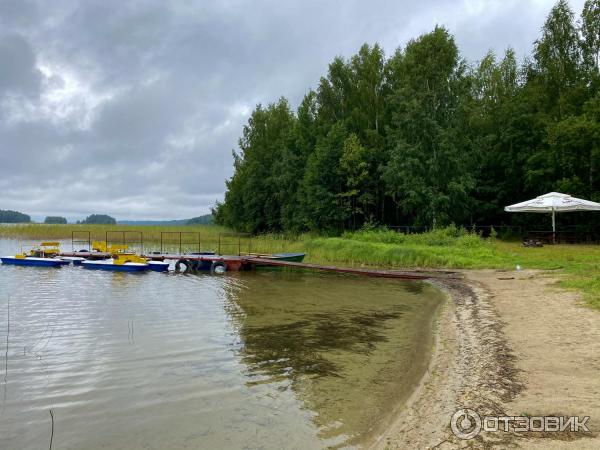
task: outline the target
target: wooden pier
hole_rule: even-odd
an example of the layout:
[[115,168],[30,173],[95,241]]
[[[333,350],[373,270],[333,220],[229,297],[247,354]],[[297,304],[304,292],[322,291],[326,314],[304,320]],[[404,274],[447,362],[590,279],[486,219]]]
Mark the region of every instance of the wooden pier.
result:
[[[154,253],[141,256],[148,259],[158,261],[174,261],[177,267],[184,265],[186,271],[205,271],[213,269],[217,265],[221,265],[227,271],[241,271],[252,270],[260,266],[279,267],[293,269],[350,274],[374,277],[413,280],[423,280],[439,278],[448,279],[460,279],[459,275],[454,272],[445,272],[439,271],[425,272],[341,267],[308,263],[293,262],[243,255],[205,255],[183,254],[161,254]],[[93,259],[101,259],[110,258],[111,254],[100,252],[63,252],[59,255],[71,257],[75,256]]]
[[342,273],[360,275],[372,277],[391,278],[415,280],[424,280],[434,278],[459,278],[456,273],[448,272],[439,272],[435,273],[425,272],[416,272],[392,270],[357,268],[346,268],[334,266],[305,263],[271,260],[263,258],[254,258],[251,263],[263,266],[271,266],[292,268],[328,272]]

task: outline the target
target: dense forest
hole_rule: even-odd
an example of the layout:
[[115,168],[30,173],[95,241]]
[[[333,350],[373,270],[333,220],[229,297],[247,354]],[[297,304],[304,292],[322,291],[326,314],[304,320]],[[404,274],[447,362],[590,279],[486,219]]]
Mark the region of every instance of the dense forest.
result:
[[9,210],[0,210],[0,223],[27,223],[31,222],[31,217],[28,215],[17,211]]
[[379,45],[364,45],[350,59],[335,58],[315,90],[308,92],[295,112],[285,98],[267,106],[258,105],[249,118],[234,156],[234,175],[227,183],[225,199],[214,208],[215,222],[249,232],[355,229],[365,224],[437,226],[445,225],[500,224],[524,220],[522,215],[504,214],[503,207],[553,190],[600,201],[600,0],[587,0],[580,16],[576,16],[566,1],[561,0],[551,9],[530,57],[519,62],[511,49],[499,56],[490,51],[475,65],[463,60],[451,33],[441,26],[411,41],[387,58]]

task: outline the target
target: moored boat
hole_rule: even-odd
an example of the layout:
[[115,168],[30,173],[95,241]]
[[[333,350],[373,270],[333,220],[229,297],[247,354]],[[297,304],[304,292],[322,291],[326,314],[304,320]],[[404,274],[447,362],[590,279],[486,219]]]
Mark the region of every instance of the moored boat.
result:
[[135,272],[141,272],[145,271],[149,269],[149,263],[129,262],[117,263],[112,259],[98,260],[87,260],[82,262],[82,266],[87,269],[95,269],[112,271]]
[[148,261],[149,269],[153,271],[159,272],[163,272],[168,271],[168,269],[170,265],[170,263],[163,261]]
[[87,259],[83,257],[72,256],[72,257],[65,256],[60,258],[63,259],[61,260],[68,262],[66,263],[71,263],[75,266],[79,266]]
[[[253,254],[249,255],[256,258],[260,258],[264,260],[270,260],[288,262],[294,262],[301,263],[305,257],[305,253],[278,253],[274,254]],[[266,269],[273,270],[278,270],[282,267],[273,265],[267,263],[253,262],[253,267],[258,268],[262,270]]]
[[82,262],[83,267],[87,269],[96,269],[112,271],[133,272],[142,272],[148,270],[150,267],[146,258],[141,257],[132,253],[116,253],[112,258],[101,260],[87,260]]
[[268,256],[267,255],[267,259],[271,259],[283,261],[294,262],[302,262],[306,254],[302,253],[278,253]]
[[59,242],[43,242],[40,244],[35,246],[27,253],[22,251],[21,253],[13,256],[5,256],[0,258],[3,264],[10,265],[28,266],[49,267],[59,267],[70,263],[56,256],[60,253]]
[[305,253],[287,253],[265,254],[258,254],[254,253],[250,255],[258,258],[276,260],[280,261],[295,262],[302,262],[305,256]]
[[4,256],[0,258],[3,264],[8,265],[28,266],[49,267],[60,267],[70,263],[59,258],[53,258],[37,257],[29,256],[22,254],[12,256]]

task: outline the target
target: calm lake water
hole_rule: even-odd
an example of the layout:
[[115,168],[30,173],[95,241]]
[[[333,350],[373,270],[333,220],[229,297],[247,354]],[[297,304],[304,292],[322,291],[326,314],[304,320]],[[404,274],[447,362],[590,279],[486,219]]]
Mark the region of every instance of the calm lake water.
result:
[[[0,449],[48,449],[51,432],[50,409],[54,416],[53,449],[164,449],[168,448],[231,449],[301,449],[358,446],[407,396],[425,369],[431,346],[430,323],[443,294],[423,283],[277,271],[230,273],[223,276],[152,273],[136,274],[89,271],[75,266],[57,269],[0,266]],[[15,253],[15,241],[0,241],[1,254]]]

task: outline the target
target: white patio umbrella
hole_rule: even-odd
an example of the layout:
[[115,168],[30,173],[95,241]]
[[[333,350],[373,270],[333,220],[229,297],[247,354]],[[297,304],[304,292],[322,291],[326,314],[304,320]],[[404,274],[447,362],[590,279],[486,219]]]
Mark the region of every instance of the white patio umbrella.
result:
[[552,220],[553,236],[556,232],[556,213],[564,212],[583,211],[600,211],[600,203],[598,203],[569,196],[565,194],[552,192],[544,195],[539,196],[534,199],[512,205],[505,207],[505,211],[510,212],[521,212],[548,213],[552,213]]

